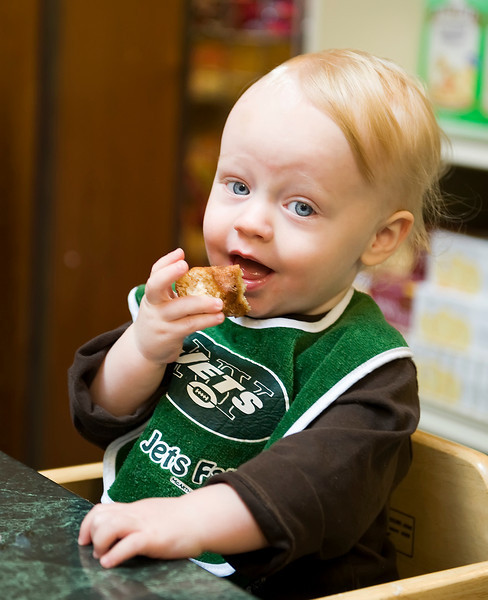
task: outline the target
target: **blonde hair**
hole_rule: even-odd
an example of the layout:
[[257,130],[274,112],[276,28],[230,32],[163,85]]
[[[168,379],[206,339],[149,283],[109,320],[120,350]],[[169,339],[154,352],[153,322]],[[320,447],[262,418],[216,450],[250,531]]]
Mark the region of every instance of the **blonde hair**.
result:
[[395,210],[407,209],[414,215],[415,223],[410,236],[410,247],[416,253],[428,248],[427,224],[436,222],[441,204],[439,181],[443,168],[441,157],[441,143],[443,134],[438,125],[431,105],[420,81],[408,74],[392,61],[376,57],[362,50],[335,49],[300,55],[284,63],[269,74],[271,80],[276,81],[295,73],[306,97],[318,108],[323,111],[340,127],[352,150],[359,169],[366,181],[373,185],[387,185]]

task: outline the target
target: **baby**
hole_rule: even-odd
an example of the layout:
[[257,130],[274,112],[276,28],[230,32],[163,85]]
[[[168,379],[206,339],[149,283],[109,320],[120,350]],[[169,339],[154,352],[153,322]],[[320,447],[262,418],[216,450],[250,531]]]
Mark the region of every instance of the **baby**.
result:
[[246,91],[231,111],[223,131],[220,156],[202,227],[211,265],[240,265],[251,311],[244,317],[223,317],[221,300],[204,296],[176,297],[172,284],[189,270],[181,248],[161,258],[153,267],[148,281],[129,296],[134,321],[91,341],[78,352],[70,372],[71,407],[76,427],[85,437],[107,449],[104,462],[105,502],[92,508],[81,525],[79,544],[91,544],[103,567],[112,567],[137,554],[163,559],[189,558],[218,575],[229,576],[261,598],[311,598],[395,579],[395,551],[387,536],[387,505],[392,490],[405,475],[410,463],[410,437],[419,420],[416,374],[410,351],[400,334],[387,323],[372,299],[352,287],[360,270],[381,265],[405,243],[414,253],[428,246],[424,219],[439,207],[440,132],[429,103],[420,85],[392,62],[353,50],[333,50],[296,57],[272,71]]

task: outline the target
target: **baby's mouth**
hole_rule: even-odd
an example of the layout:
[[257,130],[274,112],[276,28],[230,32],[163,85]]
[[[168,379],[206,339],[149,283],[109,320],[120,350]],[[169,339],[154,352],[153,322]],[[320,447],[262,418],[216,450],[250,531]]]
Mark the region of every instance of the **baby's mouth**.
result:
[[243,273],[243,279],[246,281],[253,281],[262,280],[271,273],[272,273],[272,269],[254,260],[242,257],[242,256],[235,255],[231,257],[233,264],[237,264],[240,266]]

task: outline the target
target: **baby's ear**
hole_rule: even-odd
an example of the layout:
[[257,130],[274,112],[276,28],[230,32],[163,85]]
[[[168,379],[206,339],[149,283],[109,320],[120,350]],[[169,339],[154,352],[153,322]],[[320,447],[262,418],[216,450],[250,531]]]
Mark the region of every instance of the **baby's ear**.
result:
[[361,260],[364,266],[375,266],[381,264],[393,254],[407,237],[410,232],[414,222],[414,217],[410,211],[402,210],[396,212],[388,218],[386,222],[381,225],[361,256]]

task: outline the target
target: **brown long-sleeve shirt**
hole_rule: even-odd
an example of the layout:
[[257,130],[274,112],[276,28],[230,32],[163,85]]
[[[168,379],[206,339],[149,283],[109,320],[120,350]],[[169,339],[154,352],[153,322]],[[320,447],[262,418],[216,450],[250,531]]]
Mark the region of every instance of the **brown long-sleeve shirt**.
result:
[[[304,431],[285,437],[235,471],[223,473],[208,480],[207,485],[224,482],[233,487],[249,508],[270,544],[263,550],[225,557],[236,569],[238,576],[251,582],[250,589],[260,598],[299,599],[311,598],[381,583],[396,578],[395,552],[387,537],[387,504],[391,492],[406,473],[411,462],[410,437],[419,422],[419,408],[415,367],[411,359],[397,359],[372,372],[342,395]],[[163,386],[133,415],[118,419],[92,403],[88,387],[108,350],[125,329],[125,325],[118,329],[104,334],[85,344],[76,354],[69,376],[71,410],[75,426],[86,439],[102,447],[146,421],[162,394]]]

